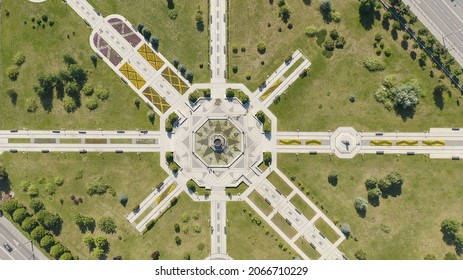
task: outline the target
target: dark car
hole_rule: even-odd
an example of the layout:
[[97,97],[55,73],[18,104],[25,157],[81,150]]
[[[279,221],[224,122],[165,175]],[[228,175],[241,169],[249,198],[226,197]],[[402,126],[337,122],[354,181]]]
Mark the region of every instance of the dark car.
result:
[[4,241],[3,246],[8,252],[12,252],[13,248],[7,243],[5,242]]

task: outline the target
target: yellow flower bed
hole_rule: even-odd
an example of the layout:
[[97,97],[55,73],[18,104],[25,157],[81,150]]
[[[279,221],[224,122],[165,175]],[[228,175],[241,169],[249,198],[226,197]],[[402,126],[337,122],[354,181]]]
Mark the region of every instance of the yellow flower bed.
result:
[[301,140],[294,140],[282,139],[284,140],[280,140],[279,143],[281,145],[301,145]]
[[416,140],[400,140],[396,142],[397,146],[416,146],[418,145],[418,141]]
[[283,81],[279,79],[260,97],[261,100],[265,100],[282,82]]
[[424,140],[423,143],[424,146],[443,146],[445,145],[445,141],[443,140]]
[[319,140],[306,140],[305,144],[308,145],[321,145],[321,141]]
[[371,146],[392,146],[392,141],[390,140],[371,140],[370,143]]
[[155,200],[155,204],[158,205],[159,205],[160,202],[166,197],[177,187],[176,184],[171,184],[169,188],[159,195]]

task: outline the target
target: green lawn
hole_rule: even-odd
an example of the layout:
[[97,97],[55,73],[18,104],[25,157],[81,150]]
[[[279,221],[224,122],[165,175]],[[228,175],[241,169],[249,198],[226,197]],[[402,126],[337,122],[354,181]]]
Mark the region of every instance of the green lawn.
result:
[[[230,71],[230,80],[234,82],[243,82],[253,91],[281,64],[291,51],[299,49],[305,54],[312,64],[309,76],[298,80],[282,95],[279,104],[269,107],[278,119],[278,129],[285,131],[305,130],[312,131],[322,131],[333,130],[340,126],[351,126],[358,130],[377,131],[423,131],[433,127],[449,127],[458,126],[460,122],[453,116],[461,114],[461,108],[456,104],[460,94],[452,88],[452,97],[444,95],[444,107],[441,111],[435,104],[433,98],[433,88],[439,84],[440,71],[431,67],[429,58],[423,71],[419,66],[418,59],[412,60],[410,53],[415,51],[419,59],[421,49],[412,50],[413,41],[408,40],[409,47],[405,51],[401,45],[403,31],[398,31],[398,40],[393,40],[390,32],[383,29],[380,21],[376,21],[370,30],[365,30],[359,22],[359,0],[338,1],[333,3],[334,9],[341,13],[341,23],[324,23],[318,8],[318,1],[313,1],[311,5],[304,5],[303,1],[287,1],[292,13],[289,21],[294,26],[290,31],[278,16],[277,0],[272,6],[268,1],[255,1],[237,0],[231,1],[230,30],[230,45],[246,45],[246,52],[230,53],[230,66],[238,66],[238,73],[234,74]],[[374,93],[387,74],[397,74],[404,79],[416,79],[424,91],[413,117],[405,120],[394,111],[388,111],[374,99]],[[322,55],[323,48],[318,46],[315,38],[308,38],[305,34],[305,30],[310,24],[329,32],[334,29],[348,41],[343,49],[336,49],[333,56],[329,59]],[[370,73],[363,67],[362,62],[366,57],[377,57],[373,46],[375,33],[382,33],[385,49],[390,48],[393,54],[389,57],[379,56],[386,64],[386,71]],[[260,41],[266,42],[267,50],[264,55],[258,54],[256,47]],[[252,73],[251,81],[246,81],[245,76],[246,72]],[[356,103],[351,103],[348,98],[353,94],[356,98]],[[429,77],[432,69],[435,78]],[[422,25],[418,24],[413,28],[417,29]],[[449,85],[447,77],[443,82]],[[282,27],[282,32],[278,32],[278,27]],[[262,66],[260,61],[266,61]]]
[[227,195],[228,194],[235,195],[242,194],[248,187],[248,185],[246,183],[242,182],[236,187],[232,187],[226,188]]
[[273,207],[268,204],[265,200],[258,192],[254,190],[248,197],[264,214],[268,216],[273,210]]
[[267,178],[274,186],[276,188],[285,196],[287,196],[293,191],[292,187],[287,184],[278,174],[273,171],[272,171],[268,177]]
[[286,221],[281,214],[278,213],[271,219],[273,223],[285,233],[287,237],[291,239],[291,238],[295,236],[297,232],[297,230],[286,222]]
[[294,243],[312,260],[316,260],[320,258],[322,256],[314,248],[310,246],[309,241],[301,239],[303,238],[301,237]]
[[315,225],[318,230],[332,243],[334,243],[341,237],[321,218],[320,218],[315,221]]
[[[140,234],[124,217],[149,194],[154,186],[166,178],[166,174],[159,166],[159,153],[141,154],[140,158],[134,154],[104,154],[103,157],[97,154],[87,154],[83,155],[72,153],[64,155],[56,153],[44,154],[35,153],[23,154],[16,154],[4,153],[0,158],[9,173],[12,185],[11,189],[15,194],[15,198],[28,207],[30,200],[29,196],[19,188],[19,183],[23,180],[27,180],[39,187],[39,197],[49,211],[59,214],[64,221],[61,234],[56,238],[70,249],[73,254],[81,259],[87,259],[91,258],[87,248],[82,243],[83,235],[74,222],[74,216],[78,213],[98,219],[103,216],[109,216],[113,218],[117,226],[117,233],[110,235],[106,235],[111,245],[108,259],[120,254],[125,259],[149,259],[152,252],[158,250],[161,254],[161,259],[183,259],[185,253],[189,252],[194,259],[204,259],[210,252],[210,237],[208,221],[210,208],[209,203],[195,203],[185,194],[181,195],[177,204],[161,218],[151,231],[144,235]],[[116,191],[114,196],[109,193],[99,196],[90,196],[85,191],[86,184],[99,175]],[[47,195],[44,191],[45,184],[38,183],[42,177],[49,182],[56,176],[61,176],[65,179],[63,186],[57,188],[55,195]],[[128,198],[128,204],[124,208],[119,202],[119,197],[124,193]],[[82,197],[83,203],[76,205],[69,199],[71,195]],[[180,217],[187,212],[191,217],[189,222],[184,225]],[[174,240],[175,235],[180,235],[183,245],[176,247]],[[181,224],[182,232],[177,234],[173,231],[175,222]],[[197,223],[201,229],[201,233],[194,233],[192,228]],[[205,248],[201,252],[195,247],[201,242],[205,244]],[[200,213],[197,221],[193,219],[193,211]],[[189,228],[188,234],[182,233],[185,227]],[[98,235],[103,234],[98,228],[94,234]],[[79,172],[83,175],[81,179],[76,179]],[[60,197],[64,202],[61,206]]]
[[[295,161],[296,155],[283,154],[278,156],[278,165],[287,176],[294,176],[296,185],[300,183],[313,202],[319,205],[332,221],[339,224],[349,223],[354,238],[350,238],[342,243],[340,248],[351,260],[357,250],[362,249],[366,252],[368,259],[422,259],[428,253],[434,254],[439,258],[443,258],[445,253],[454,251],[454,247],[449,246],[444,243],[440,229],[440,223],[447,218],[460,220],[463,214],[462,210],[463,196],[460,179],[463,162],[456,161],[432,159],[422,156],[407,157],[385,156],[358,156],[348,161],[325,155],[319,155],[315,157],[308,155],[299,155],[299,161]],[[392,171],[398,171],[405,179],[401,195],[396,197],[381,198],[379,207],[368,206],[366,217],[361,219],[352,205],[356,196],[368,197],[364,182],[370,176],[382,177]],[[331,170],[336,170],[339,175],[338,185],[334,187],[329,184],[326,178]],[[389,233],[380,229],[386,225],[391,229]],[[321,229],[324,234],[328,237],[326,232]]]
[[[5,0],[2,4],[4,10],[11,12],[9,17],[2,16],[1,31],[2,36],[1,56],[2,64],[1,73],[3,82],[1,85],[0,104],[3,104],[0,114],[2,121],[0,125],[2,129],[22,128],[37,129],[99,129],[142,129],[157,130],[159,126],[158,117],[152,125],[146,115],[148,108],[143,105],[138,110],[134,104],[135,94],[102,60],[98,60],[96,69],[90,59],[90,55],[94,53],[89,44],[89,38],[91,31],[83,21],[75,12],[60,1],[49,1],[39,4],[22,1]],[[92,83],[95,88],[103,87],[109,89],[110,95],[108,101],[99,101],[98,108],[94,111],[90,111],[85,107],[88,97],[81,95],[82,106],[73,113],[66,113],[63,107],[63,102],[54,96],[50,113],[44,110],[32,88],[37,84],[37,78],[40,73],[51,74],[66,69],[63,59],[63,54],[71,54],[76,60],[88,73],[88,82]],[[18,80],[12,83],[7,76],[5,69],[13,64],[13,57],[18,52],[22,52],[25,56],[25,63],[20,67]],[[25,104],[28,97],[37,100],[38,110],[34,113],[27,113]],[[3,92],[8,88],[13,88],[17,90],[18,96],[16,105],[12,104],[9,97]],[[36,21],[43,15],[47,15],[49,22],[54,20],[54,26],[37,27]],[[35,24],[31,22],[33,16]]]
[[[174,58],[178,58],[181,64],[183,64],[194,73],[194,82],[210,82],[210,73],[208,69],[209,55],[209,47],[208,20],[209,16],[208,9],[208,0],[200,0],[196,1],[184,0],[177,0],[173,1],[178,14],[175,20],[169,19],[168,14],[167,1],[154,1],[144,0],[128,1],[106,0],[90,0],[89,2],[98,10],[106,16],[113,13],[118,13],[125,17],[135,26],[141,22],[148,28],[160,39],[159,50],[168,60],[172,62]],[[203,12],[203,16],[205,28],[200,32],[196,27],[195,17],[198,4]],[[199,64],[203,64],[202,70]]]
[[[227,204],[227,217],[228,221],[227,226],[227,249],[229,254],[233,259],[242,260],[277,260],[292,259],[296,257],[296,253],[280,238],[278,234],[272,229],[256,214],[251,209],[245,202],[232,202]],[[252,222],[252,215],[262,220],[260,227]],[[246,213],[242,210],[246,208]],[[265,233],[268,229],[268,234]]]
[[290,201],[308,220],[311,220],[316,214],[315,210],[314,210],[302,199],[300,195],[297,194],[293,196]]

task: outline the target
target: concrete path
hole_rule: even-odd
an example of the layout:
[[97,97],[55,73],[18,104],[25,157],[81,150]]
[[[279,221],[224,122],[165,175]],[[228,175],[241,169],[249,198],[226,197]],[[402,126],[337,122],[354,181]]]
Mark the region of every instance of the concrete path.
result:
[[227,231],[226,204],[226,200],[222,199],[220,200],[216,200],[213,198],[211,198],[211,220],[210,224],[211,238],[211,259],[214,259],[214,255],[227,255]]
[[221,0],[210,0],[210,37],[211,35],[210,44],[210,64],[211,72],[212,76],[211,83],[225,83],[227,75],[227,60],[226,56],[227,48],[227,21],[226,16],[227,6],[227,1]]

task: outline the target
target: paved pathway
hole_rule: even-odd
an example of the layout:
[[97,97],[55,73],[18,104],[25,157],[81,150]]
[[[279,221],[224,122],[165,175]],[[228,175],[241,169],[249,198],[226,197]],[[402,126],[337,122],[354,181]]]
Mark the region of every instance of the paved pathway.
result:
[[225,83],[226,80],[227,62],[226,54],[227,50],[227,32],[226,28],[227,24],[226,13],[227,6],[227,1],[221,0],[210,0],[210,34],[211,38],[210,43],[210,65],[212,76],[211,83]]

